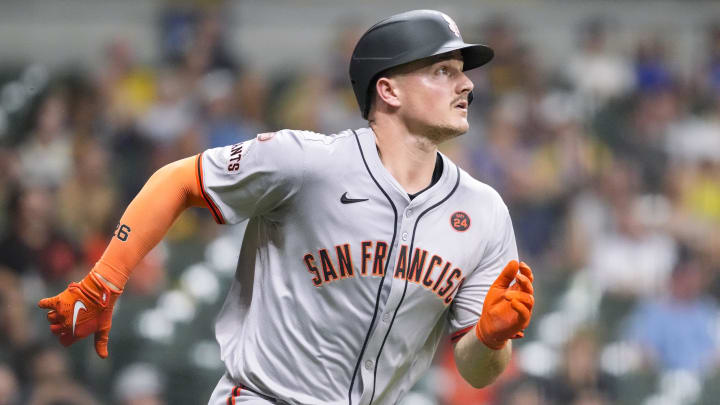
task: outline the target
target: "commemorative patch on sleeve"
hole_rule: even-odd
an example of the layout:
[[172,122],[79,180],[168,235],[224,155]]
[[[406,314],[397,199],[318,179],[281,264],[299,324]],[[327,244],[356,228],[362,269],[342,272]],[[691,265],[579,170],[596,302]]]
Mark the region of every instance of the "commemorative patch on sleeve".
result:
[[261,142],[267,141],[271,139],[275,136],[276,132],[268,132],[266,133],[261,133],[256,136],[257,140]]

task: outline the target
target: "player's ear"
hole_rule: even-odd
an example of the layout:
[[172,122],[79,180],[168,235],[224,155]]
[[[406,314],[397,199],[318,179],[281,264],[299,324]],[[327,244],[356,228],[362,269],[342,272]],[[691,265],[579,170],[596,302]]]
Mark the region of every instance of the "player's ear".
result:
[[381,101],[390,106],[396,108],[400,107],[400,90],[397,82],[395,79],[386,77],[380,77],[376,83],[376,87],[377,105]]

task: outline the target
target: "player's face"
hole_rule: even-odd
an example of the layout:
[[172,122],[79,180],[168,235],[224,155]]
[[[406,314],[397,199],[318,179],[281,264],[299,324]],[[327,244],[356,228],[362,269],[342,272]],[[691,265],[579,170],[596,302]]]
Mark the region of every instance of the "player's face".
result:
[[468,108],[468,95],[473,88],[473,84],[464,73],[462,56],[459,51],[440,58],[430,59],[420,63],[418,68],[404,74],[398,78],[402,91],[402,105],[398,112],[403,118],[407,126],[412,132],[425,134],[432,139],[439,142],[461,135],[470,128],[467,120]]

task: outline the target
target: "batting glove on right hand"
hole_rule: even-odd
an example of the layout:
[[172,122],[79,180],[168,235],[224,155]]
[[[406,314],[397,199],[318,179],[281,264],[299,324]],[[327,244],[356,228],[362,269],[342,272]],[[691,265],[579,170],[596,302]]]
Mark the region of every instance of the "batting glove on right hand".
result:
[[[476,335],[485,345],[494,350],[502,349],[509,339],[520,338],[524,336],[524,330],[529,324],[534,303],[533,276],[531,269],[523,262],[512,260],[506,266],[490,288],[485,299],[481,316],[476,326]],[[513,280],[517,281],[511,286]]]
[[78,283],[71,283],[65,291],[53,297],[41,299],[38,303],[38,307],[50,310],[47,315],[51,332],[56,335],[63,346],[68,346],[81,339],[91,334],[95,333],[95,348],[98,355],[105,359],[108,355],[107,347],[112,320],[112,313],[115,301],[123,291],[110,288],[92,272]]

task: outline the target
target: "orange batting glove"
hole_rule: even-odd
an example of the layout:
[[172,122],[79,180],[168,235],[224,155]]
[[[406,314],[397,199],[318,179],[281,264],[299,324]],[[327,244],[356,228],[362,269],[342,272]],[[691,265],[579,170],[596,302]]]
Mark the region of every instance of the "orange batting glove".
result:
[[122,291],[109,288],[94,272],[90,272],[80,283],[70,283],[67,289],[61,293],[53,297],[41,299],[38,303],[38,307],[50,310],[47,315],[51,332],[56,335],[64,346],[68,346],[81,339],[91,334],[95,333],[95,348],[98,355],[102,358],[106,358],[109,354],[107,348],[109,332],[111,327],[113,306]]
[[[480,319],[475,328],[476,335],[485,345],[494,350],[502,349],[509,339],[522,338],[524,334],[524,330],[529,324],[534,303],[533,277],[531,269],[523,262],[512,260],[506,266],[490,288],[487,294]],[[511,286],[514,279],[516,283]]]

